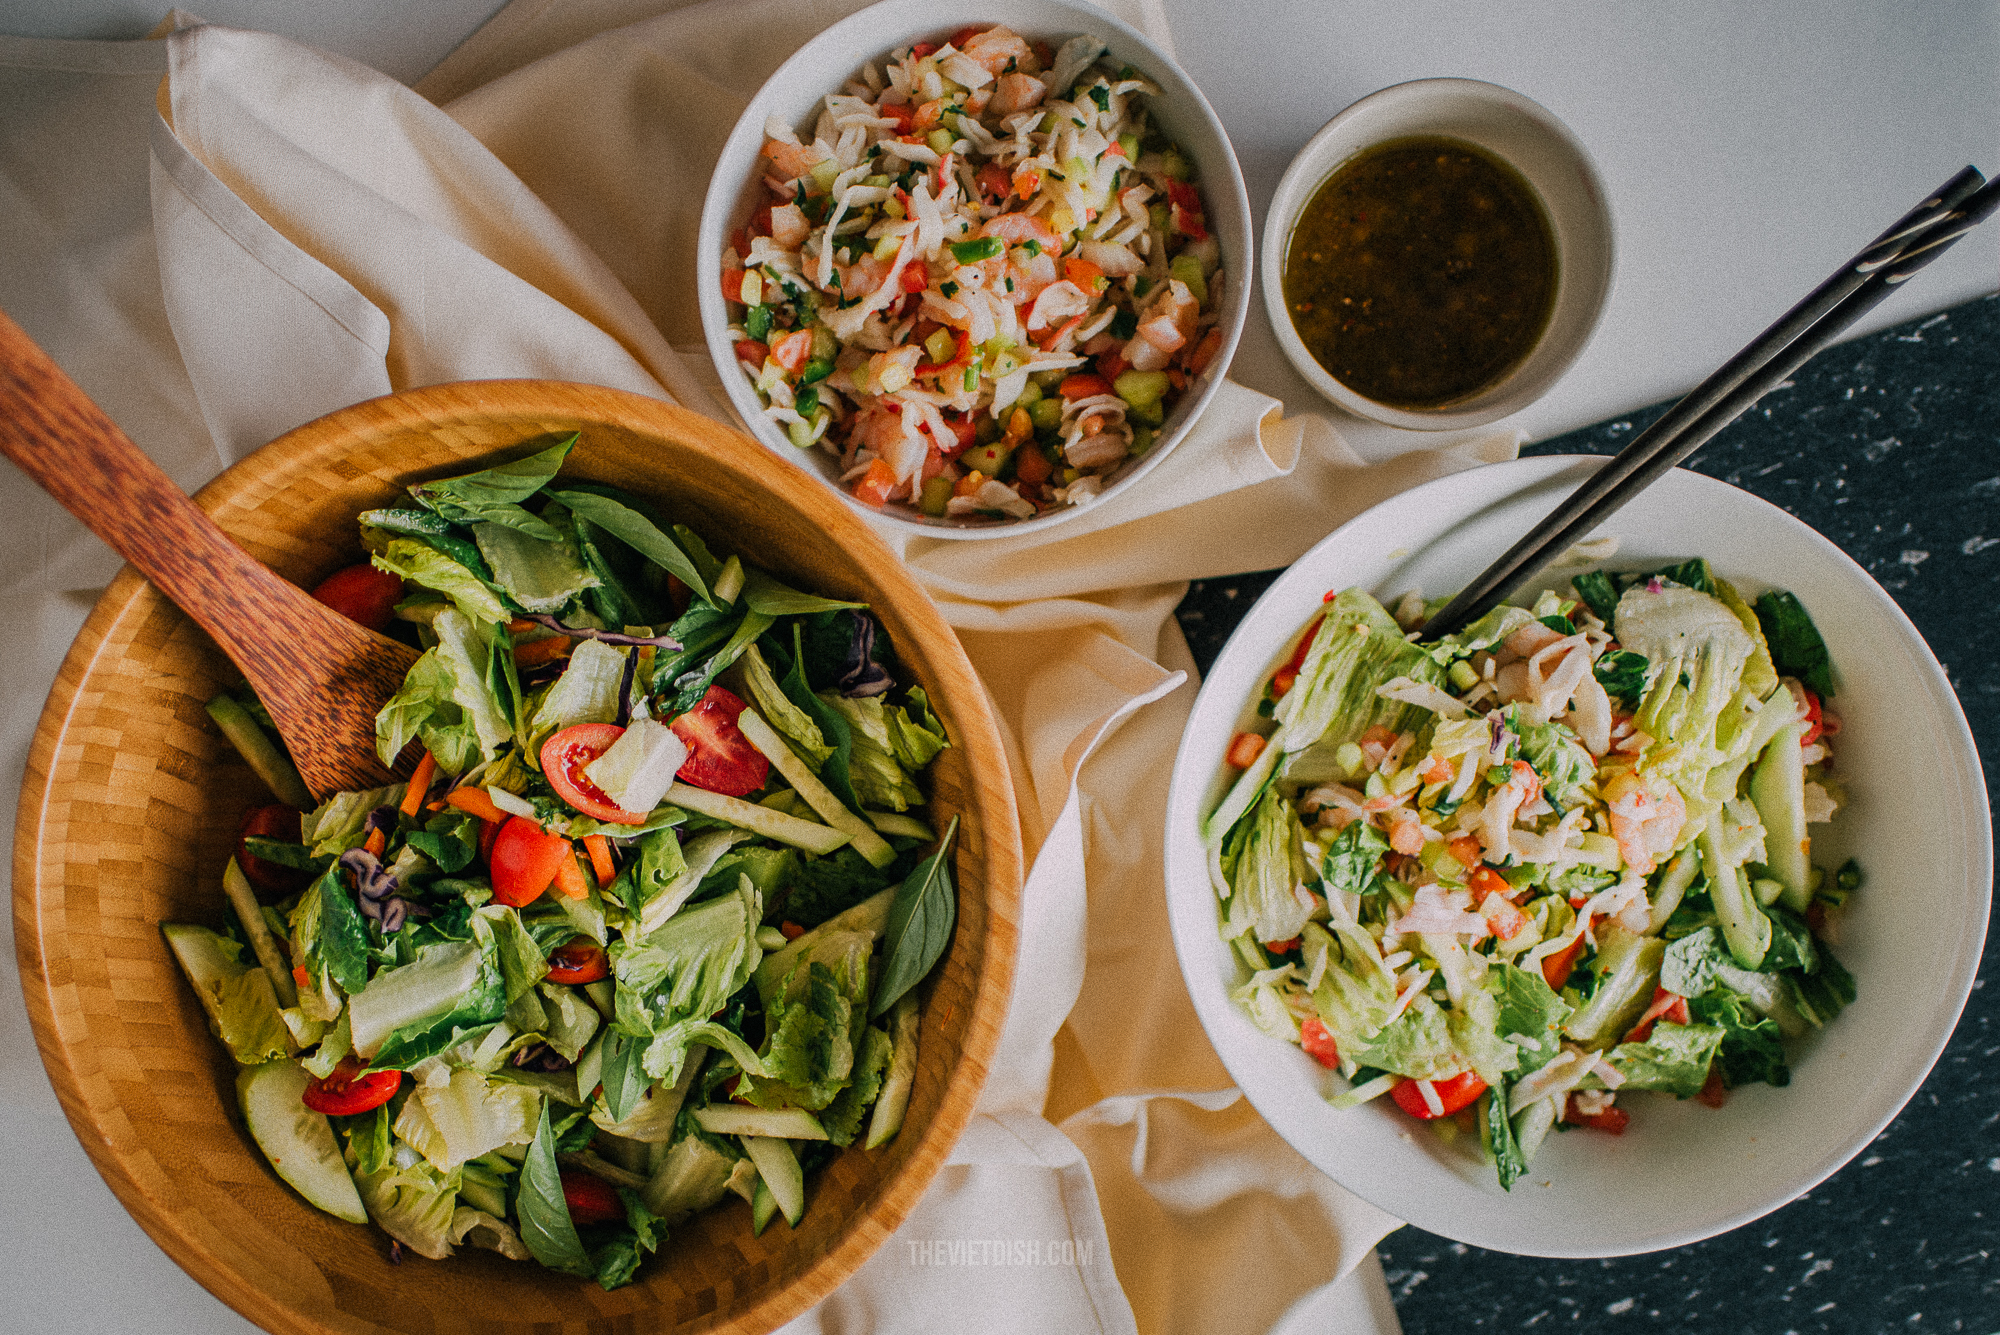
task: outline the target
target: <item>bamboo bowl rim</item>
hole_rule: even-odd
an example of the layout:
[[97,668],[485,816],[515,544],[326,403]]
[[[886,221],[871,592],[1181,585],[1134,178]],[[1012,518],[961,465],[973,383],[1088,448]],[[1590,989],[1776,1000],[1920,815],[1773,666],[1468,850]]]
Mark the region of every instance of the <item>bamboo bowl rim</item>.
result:
[[[663,471],[633,489],[662,498],[678,519],[712,535],[757,520],[832,544],[830,562],[792,572],[805,586],[851,592],[863,585],[908,672],[926,687],[953,743],[933,769],[933,783],[958,795],[960,927],[923,1000],[918,1084],[903,1135],[877,1152],[849,1149],[814,1175],[815,1195],[797,1232],[776,1221],[758,1242],[733,1198],[681,1225],[631,1286],[615,1291],[466,1248],[444,1262],[380,1263],[386,1236],[321,1215],[277,1180],[242,1128],[223,1076],[234,1064],[211,1034],[156,928],[201,896],[220,917],[219,873],[238,813],[261,791],[205,722],[197,701],[237,674],[209,639],[128,566],[99,599],[62,664],[31,744],[15,831],[13,908],[22,985],[35,1039],[68,1121],[113,1193],[161,1248],[220,1300],[269,1330],[302,1333],[424,1330],[767,1331],[809,1309],[858,1269],[916,1205],[969,1119],[997,1045],[1012,986],[1023,872],[1019,825],[1003,744],[984,688],[934,604],[886,546],[821,483],[734,431],[688,410],[627,392],[549,381],[481,381],[426,387],[356,404],[295,429],[222,473],[194,498],[237,541],[288,578],[304,583],[354,559],[352,517],[423,476],[445,474],[557,430],[585,433],[564,474],[626,473],[640,445],[661,449]],[[785,551],[755,550],[723,537],[749,560],[786,574]],[[143,656],[190,665],[197,681],[147,673]],[[405,1314],[394,1299],[421,1285],[437,1305]],[[222,812],[222,832],[194,818]],[[337,535],[316,532],[344,512]],[[687,495],[713,497],[691,514]],[[378,1271],[356,1274],[372,1250]]]

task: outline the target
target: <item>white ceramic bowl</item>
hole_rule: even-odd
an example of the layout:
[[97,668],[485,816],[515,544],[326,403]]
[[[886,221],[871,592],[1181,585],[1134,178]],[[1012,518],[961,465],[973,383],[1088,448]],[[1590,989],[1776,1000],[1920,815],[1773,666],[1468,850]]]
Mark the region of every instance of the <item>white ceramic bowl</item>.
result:
[[700,308],[708,346],[728,397],[757,440],[820,475],[858,510],[925,537],[974,538],[1020,535],[1060,523],[1087,505],[1021,521],[927,517],[908,505],[868,507],[853,499],[839,480],[839,459],[817,448],[801,452],[763,413],[762,405],[737,364],[728,333],[727,307],[716,280],[728,238],[764,197],[755,169],[768,117],[799,127],[815,116],[822,100],[871,61],[879,62],[894,48],[919,40],[939,40],[969,23],[1003,24],[1026,37],[1060,40],[1086,32],[1106,42],[1109,57],[1133,64],[1163,90],[1146,104],[1154,120],[1194,163],[1210,230],[1219,240],[1227,276],[1219,321],[1222,349],[1161,425],[1153,448],[1113,473],[1095,505],[1137,484],[1174,448],[1207,404],[1227,372],[1248,310],[1253,249],[1247,195],[1229,139],[1207,101],[1173,60],[1139,32],[1089,4],[1064,0],[883,0],[826,29],[785,62],[752,100],[723,148],[704,205],[698,242]]
[[[1523,409],[1547,391],[1579,355],[1596,326],[1611,287],[1613,224],[1601,182],[1583,146],[1556,117],[1522,94],[1482,81],[1444,78],[1413,81],[1381,90],[1342,110],[1301,149],[1280,181],[1267,214],[1260,273],[1267,312],[1280,345],[1297,370],[1326,398],[1355,415],[1410,429],[1445,430],[1482,425]],[[1322,367],[1298,336],[1284,302],[1283,279],[1291,235],[1300,212],[1337,168],[1368,147],[1411,136],[1438,136],[1471,143],[1514,167],[1536,193],[1553,230],[1557,256],[1557,291],[1548,324],[1528,357],[1499,381],[1471,396],[1435,410],[1408,410],[1377,403],[1350,390]]]
[[1830,826],[1815,826],[1814,861],[1828,866],[1856,856],[1868,877],[1839,925],[1838,956],[1855,976],[1859,998],[1827,1028],[1792,1046],[1792,1084],[1738,1088],[1720,1110],[1655,1095],[1627,1100],[1633,1124],[1621,1138],[1583,1132],[1549,1137],[1525,1178],[1504,1194],[1474,1145],[1448,1146],[1383,1099],[1342,1114],[1324,1101],[1344,1084],[1293,1045],[1262,1035],[1226,995],[1247,974],[1222,941],[1196,827],[1227,786],[1222,756],[1232,734],[1247,723],[1264,680],[1328,591],[1358,585],[1392,600],[1414,587],[1433,597],[1460,588],[1602,463],[1598,458],[1540,457],[1473,470],[1409,490],[1343,526],[1302,557],[1254,606],[1221,653],[1196,703],[1176,761],[1168,809],[1166,860],[1171,927],[1185,976],[1204,1027],[1237,1083],[1280,1135],[1339,1183],[1404,1220],[1459,1241],[1505,1252],[1564,1257],[1623,1255],[1688,1244],[1752,1221],[1814,1187],[1870,1142],[1915,1092],[1949,1037],[1971,988],[1987,926],[1992,867],[1988,801],[1972,737],[1941,668],[1897,605],[1860,567],[1803,523],[1750,494],[1698,474],[1673,471],[1600,529],[1621,539],[1614,568],[1700,555],[1750,596],[1771,586],[1791,589],[1813,616],[1833,655],[1842,727],[1835,758],[1851,801]]

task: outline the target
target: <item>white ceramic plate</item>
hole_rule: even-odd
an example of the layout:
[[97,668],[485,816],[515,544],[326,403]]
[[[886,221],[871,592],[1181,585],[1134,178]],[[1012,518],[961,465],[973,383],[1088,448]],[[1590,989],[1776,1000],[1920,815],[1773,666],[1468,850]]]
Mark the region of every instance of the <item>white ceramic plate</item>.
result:
[[1525,1178],[1505,1194],[1474,1144],[1450,1146],[1383,1100],[1340,1114],[1324,1098],[1345,1085],[1294,1046],[1261,1035],[1226,996],[1246,974],[1220,937],[1197,828],[1227,785],[1222,757],[1231,735],[1250,719],[1261,684],[1328,591],[1359,585],[1390,601],[1412,588],[1440,597],[1467,582],[1602,463],[1600,458],[1538,457],[1469,471],[1410,490],[1353,520],[1306,553],[1255,605],[1222,651],[1197,701],[1176,762],[1166,829],[1168,901],[1176,948],[1203,1026],[1235,1079],[1274,1128],[1316,1166],[1367,1200],[1432,1233],[1502,1252],[1565,1257],[1612,1256],[1685,1245],[1752,1221],[1815,1186],[1871,1141],[1917,1089],[1949,1037],[1971,988],[1987,926],[1992,870],[1988,801],[1973,740],[1945,676],[1910,622],[1865,571],[1805,524],[1752,495],[1701,475],[1675,470],[1600,529],[1621,539],[1613,569],[1699,555],[1750,597],[1768,587],[1790,588],[1813,616],[1833,655],[1841,729],[1834,756],[1851,801],[1831,825],[1814,826],[1814,862],[1827,867],[1857,856],[1868,878],[1839,925],[1838,957],[1855,975],[1859,997],[1827,1029],[1793,1045],[1791,1086],[1738,1088],[1721,1110],[1650,1094],[1626,1099],[1633,1123],[1622,1138],[1586,1131],[1550,1136]]
[[715,277],[729,236],[763,197],[753,169],[764,141],[764,126],[770,116],[797,127],[816,114],[822,100],[871,61],[879,62],[894,48],[919,40],[938,40],[968,23],[1004,24],[1025,37],[1061,40],[1083,33],[1093,33],[1107,44],[1109,58],[1130,62],[1163,90],[1147,103],[1154,121],[1193,160],[1209,227],[1220,243],[1227,278],[1218,325],[1224,339],[1219,353],[1162,424],[1153,448],[1113,474],[1094,506],[1139,483],[1184,436],[1225,377],[1249,307],[1253,261],[1250,214],[1242,176],[1226,134],[1207,101],[1170,57],[1137,31],[1091,5],[1063,0],[988,0],[942,3],[937,0],[884,0],[824,30],[780,67],[749,104],[722,150],[704,205],[698,241],[699,302],[707,342],[724,389],[753,434],[769,448],[820,475],[859,511],[928,538],[977,538],[1021,535],[1057,524],[1089,507],[1072,507],[1023,521],[931,518],[908,506],[864,507],[839,483],[839,459],[819,449],[798,450],[768,417],[738,365],[728,333],[727,306]]

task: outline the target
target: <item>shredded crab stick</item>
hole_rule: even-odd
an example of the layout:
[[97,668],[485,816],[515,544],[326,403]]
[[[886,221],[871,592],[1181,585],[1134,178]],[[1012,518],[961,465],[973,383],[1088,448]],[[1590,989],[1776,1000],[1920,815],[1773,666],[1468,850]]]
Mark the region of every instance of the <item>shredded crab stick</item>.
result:
[[722,278],[738,365],[794,444],[838,456],[844,481],[864,504],[905,504],[927,515],[1022,519],[1089,502],[1126,460],[1149,450],[1166,415],[1221,349],[1217,310],[1225,280],[1188,159],[1152,125],[1143,100],[1160,89],[1085,35],[1052,47],[995,26],[897,50],[825,99],[817,120],[803,131],[772,121],[763,154],[765,198],[724,256]]

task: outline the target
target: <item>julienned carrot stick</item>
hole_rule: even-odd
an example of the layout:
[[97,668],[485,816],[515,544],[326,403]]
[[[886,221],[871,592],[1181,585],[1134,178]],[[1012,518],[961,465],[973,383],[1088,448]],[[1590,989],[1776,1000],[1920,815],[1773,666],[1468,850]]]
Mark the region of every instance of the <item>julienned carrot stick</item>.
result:
[[521,644],[514,649],[515,665],[520,668],[533,667],[569,656],[574,643],[568,636],[555,635]]
[[587,899],[589,889],[580,865],[573,852],[559,859],[554,887],[565,897],[575,900]]
[[510,816],[495,804],[484,788],[474,785],[466,785],[454,789],[446,795],[445,801],[455,808],[484,820],[503,824]]
[[372,856],[379,858],[385,850],[387,839],[386,832],[380,827],[369,832],[364,843],[365,850]]
[[608,838],[601,834],[586,835],[583,842],[591,862],[593,872],[600,887],[609,885],[616,875],[616,869],[611,856]]
[[426,749],[416,768],[400,806],[403,815],[414,817],[427,795],[437,769],[434,756]]

